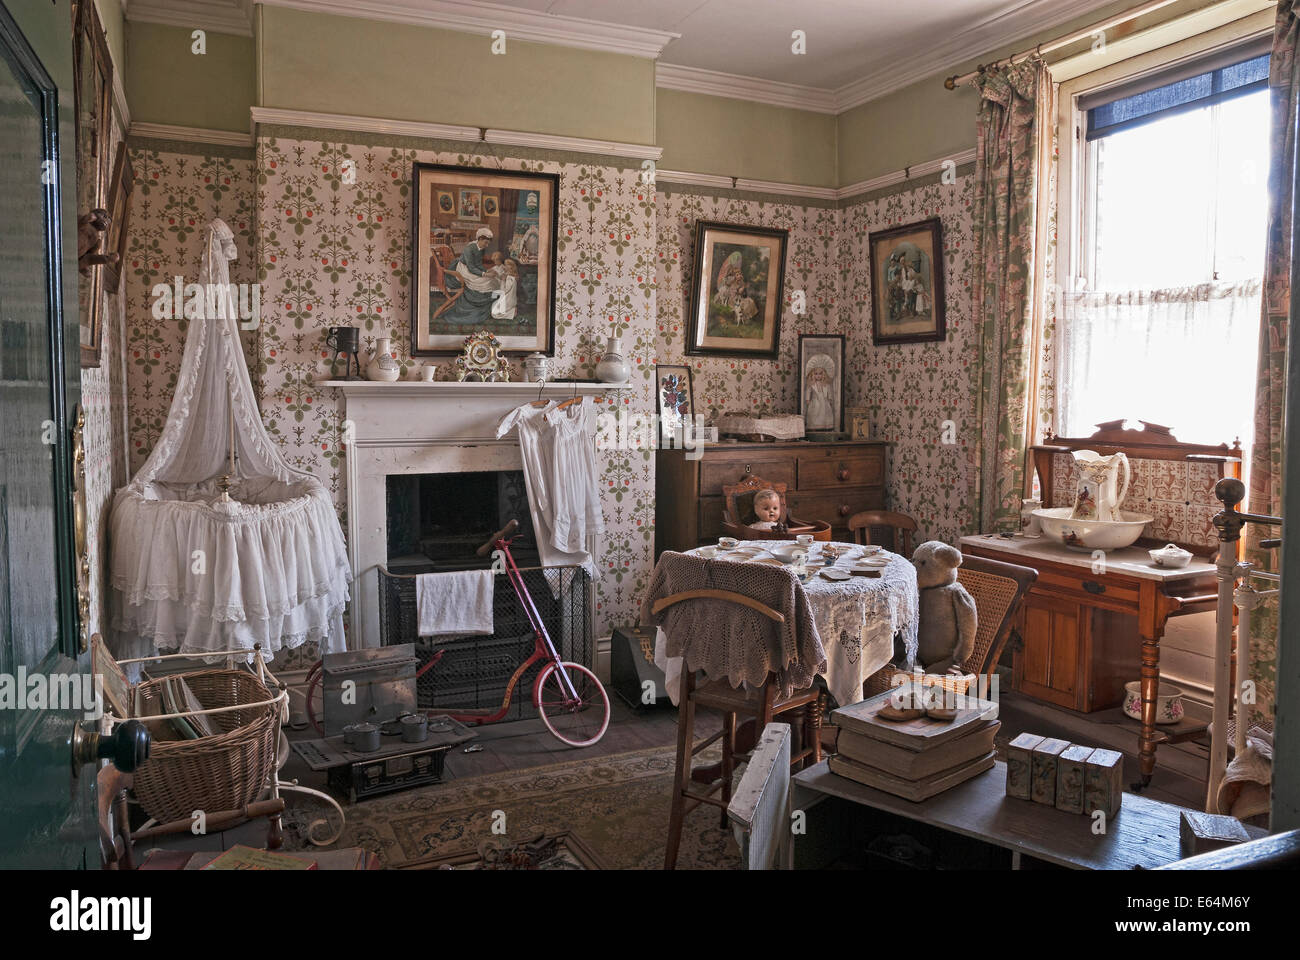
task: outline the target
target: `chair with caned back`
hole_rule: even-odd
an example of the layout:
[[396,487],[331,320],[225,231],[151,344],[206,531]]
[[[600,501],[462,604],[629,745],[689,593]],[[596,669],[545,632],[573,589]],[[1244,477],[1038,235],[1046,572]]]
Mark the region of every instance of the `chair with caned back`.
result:
[[[876,544],[909,559],[912,551],[912,539],[918,527],[916,520],[910,516],[902,513],[884,510],[871,510],[857,513],[850,517],[847,526],[854,536],[855,542],[861,545]],[[887,531],[889,543],[883,543],[881,534]]]
[[[1033,568],[975,556],[965,556],[957,572],[958,580],[976,602],[977,628],[974,650],[962,665],[962,672],[991,680],[1006,644],[1015,632],[1015,623],[1025,596],[1037,578],[1039,572]],[[864,681],[864,696],[871,696],[889,690],[896,667],[888,665]]]

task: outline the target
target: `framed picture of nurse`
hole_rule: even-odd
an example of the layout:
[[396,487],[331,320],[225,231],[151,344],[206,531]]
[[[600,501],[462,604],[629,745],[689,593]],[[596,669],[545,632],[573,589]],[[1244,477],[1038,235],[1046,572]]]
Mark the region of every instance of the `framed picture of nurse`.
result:
[[413,240],[412,354],[430,355],[460,352],[465,336],[484,330],[498,337],[503,352],[554,354],[555,276],[559,175],[416,163],[413,172]]
[[872,295],[873,339],[875,345],[937,341],[946,339],[942,233],[941,221],[938,217],[874,233],[869,238]]
[[845,337],[841,335],[805,335],[799,337],[799,411],[804,418],[806,435],[809,439],[838,439],[844,428],[844,405],[845,383],[844,371]]

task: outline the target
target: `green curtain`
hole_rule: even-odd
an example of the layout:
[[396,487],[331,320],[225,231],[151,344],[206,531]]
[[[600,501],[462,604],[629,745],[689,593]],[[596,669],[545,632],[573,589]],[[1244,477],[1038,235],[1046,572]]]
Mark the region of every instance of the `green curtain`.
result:
[[975,317],[980,337],[979,430],[977,477],[979,508],[973,519],[978,532],[991,532],[1005,525],[1017,525],[1026,479],[1026,454],[1037,427],[1041,382],[1038,371],[1044,329],[1045,269],[1048,248],[1050,164],[1054,148],[1054,87],[1044,61],[1035,57],[1012,65],[986,69],[975,82],[981,98],[977,122],[977,147],[974,198],[975,251],[974,270]]
[[[1300,112],[1300,74],[1298,0],[1280,0],[1278,8],[1270,65],[1271,112],[1269,192],[1270,205],[1257,376],[1254,435],[1249,455],[1249,511],[1280,516],[1282,505],[1286,355],[1292,254],[1293,174],[1296,161],[1296,130]],[[1249,652],[1250,676],[1257,686],[1253,720],[1272,724],[1278,623],[1276,603],[1268,600],[1257,609]],[[1258,541],[1276,535],[1278,529],[1247,524],[1246,557],[1264,570],[1277,571],[1276,551],[1260,549]]]

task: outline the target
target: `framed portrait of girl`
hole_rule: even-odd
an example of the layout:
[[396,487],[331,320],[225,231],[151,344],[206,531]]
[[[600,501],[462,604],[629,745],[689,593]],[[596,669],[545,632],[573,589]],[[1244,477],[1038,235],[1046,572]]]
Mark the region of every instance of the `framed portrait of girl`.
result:
[[844,430],[845,382],[844,371],[845,339],[844,335],[814,335],[804,334],[799,337],[799,411],[804,417],[806,434],[839,434]]

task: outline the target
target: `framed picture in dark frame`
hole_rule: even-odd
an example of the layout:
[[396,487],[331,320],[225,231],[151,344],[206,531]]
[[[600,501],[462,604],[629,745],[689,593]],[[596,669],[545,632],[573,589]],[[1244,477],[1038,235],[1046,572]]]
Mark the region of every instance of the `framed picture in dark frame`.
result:
[[875,345],[943,341],[946,337],[944,285],[944,262],[941,219],[934,218],[869,234],[872,293],[873,341]]
[[804,334],[799,336],[799,412],[804,416],[806,433],[841,433],[844,427],[845,389],[844,361],[845,355],[845,337],[840,335]]
[[660,437],[673,438],[677,428],[693,418],[694,414],[692,377],[690,367],[683,365],[655,365],[655,378],[657,405],[660,425]]
[[459,353],[467,336],[484,330],[500,340],[502,352],[554,354],[556,259],[560,176],[555,174],[415,162],[413,170],[411,353],[416,356]]
[[694,234],[694,264],[686,354],[775,360],[778,354],[783,296],[784,272],[788,230],[708,221],[697,221]]
[[122,267],[126,260],[132,195],[135,177],[125,141],[118,143],[108,197],[110,224],[106,237],[106,251],[118,254],[116,262],[105,264],[105,289],[110,293],[116,294],[119,290]]

